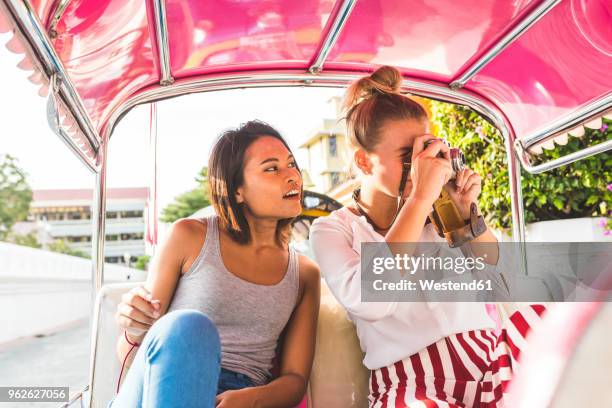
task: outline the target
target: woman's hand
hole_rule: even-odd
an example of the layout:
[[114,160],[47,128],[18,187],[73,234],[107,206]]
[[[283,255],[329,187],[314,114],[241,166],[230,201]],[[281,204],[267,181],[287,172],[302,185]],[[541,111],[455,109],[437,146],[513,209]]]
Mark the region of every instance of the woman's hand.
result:
[[145,335],[153,324],[160,316],[160,304],[158,300],[153,300],[150,294],[145,287],[140,286],[134,288],[122,296],[122,301],[118,304],[115,318],[120,327],[126,331],[131,339],[135,341],[141,340]]
[[452,186],[453,182],[444,187],[455,203],[463,219],[467,219],[470,218],[470,206],[472,202],[477,203],[477,199],[481,191],[481,184],[482,180],[480,176],[470,169],[465,168],[456,174],[456,177],[454,182],[455,186]]
[[241,389],[237,390],[229,390],[217,395],[216,399],[215,408],[254,408],[256,404],[255,388],[251,387]]
[[[432,139],[432,135],[425,135],[416,138],[413,145],[411,172],[411,178],[413,185],[411,194],[412,198],[418,201],[422,201],[430,205],[438,198],[443,186],[447,184],[452,175],[452,167],[449,159],[450,151],[449,147],[440,139],[436,139],[425,148],[424,144],[426,140]],[[437,157],[441,152],[445,157]]]

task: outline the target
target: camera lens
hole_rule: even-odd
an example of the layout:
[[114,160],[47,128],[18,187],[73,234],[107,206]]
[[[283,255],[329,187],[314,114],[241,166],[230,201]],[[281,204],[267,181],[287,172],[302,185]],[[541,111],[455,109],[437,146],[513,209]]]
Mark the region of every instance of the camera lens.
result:
[[459,148],[451,148],[450,151],[450,155],[451,165],[454,172],[457,172],[465,168],[465,158],[462,152]]

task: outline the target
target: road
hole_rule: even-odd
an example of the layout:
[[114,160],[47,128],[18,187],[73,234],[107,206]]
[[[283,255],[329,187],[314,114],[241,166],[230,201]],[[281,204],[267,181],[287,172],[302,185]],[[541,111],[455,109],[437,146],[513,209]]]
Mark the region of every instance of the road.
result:
[[[87,321],[81,321],[73,327],[41,337],[30,338],[10,347],[0,350],[0,386],[68,386],[71,396],[86,385],[88,381],[89,351],[89,327]],[[31,408],[49,407],[58,408],[62,403],[0,403],[0,407]]]

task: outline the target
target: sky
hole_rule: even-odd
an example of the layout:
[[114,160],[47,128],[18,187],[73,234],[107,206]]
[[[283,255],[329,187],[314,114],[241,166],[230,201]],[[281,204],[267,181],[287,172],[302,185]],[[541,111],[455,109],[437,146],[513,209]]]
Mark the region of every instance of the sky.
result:
[[[286,89],[276,88],[235,90],[190,95],[158,102],[158,175],[159,209],[171,202],[177,195],[194,187],[196,174],[207,162],[212,142],[223,130],[236,127],[250,119],[260,119],[276,127],[286,139],[299,160],[301,156],[298,147],[312,131],[320,126],[323,118],[335,118],[335,109],[328,101],[333,96],[342,94],[342,89],[296,87]],[[26,78],[32,73],[16,68],[22,56],[9,52],[4,45],[10,37],[6,34],[0,34],[0,76],[2,84],[0,102],[0,154],[13,154],[28,175],[28,182],[33,189],[93,188],[96,178],[48,127],[45,114],[46,99],[38,95],[38,88]],[[109,144],[108,187],[148,187],[150,174],[147,156],[149,129],[149,106],[139,106],[128,113],[116,128]]]

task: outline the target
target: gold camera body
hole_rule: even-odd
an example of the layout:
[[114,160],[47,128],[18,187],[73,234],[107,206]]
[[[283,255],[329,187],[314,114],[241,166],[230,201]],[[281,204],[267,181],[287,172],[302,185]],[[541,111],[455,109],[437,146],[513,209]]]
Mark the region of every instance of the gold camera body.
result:
[[[472,240],[482,234],[486,231],[486,225],[482,216],[478,215],[477,205],[473,202],[470,207],[470,218],[466,220],[462,218],[456,204],[448,193],[445,188],[443,188],[438,199],[433,203],[433,207],[429,217],[439,236],[446,239],[450,247],[459,247]],[[465,159],[463,154],[460,149],[450,147],[450,159],[453,172],[453,176],[451,179],[455,178],[456,173],[465,168]],[[435,139],[424,142],[426,146]],[[448,145],[448,141],[441,139]]]

